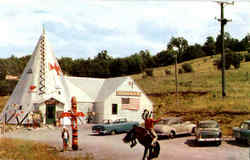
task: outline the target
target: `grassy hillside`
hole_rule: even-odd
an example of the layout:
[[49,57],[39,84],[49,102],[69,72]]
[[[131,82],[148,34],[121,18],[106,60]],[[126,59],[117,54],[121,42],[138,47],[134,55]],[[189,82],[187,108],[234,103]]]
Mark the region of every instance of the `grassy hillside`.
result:
[[[154,77],[146,77],[141,74],[131,76],[137,81],[135,82],[139,85],[155,104],[154,108],[157,116],[170,116],[168,115],[182,116],[186,119],[192,121],[208,119],[214,119],[219,121],[223,127],[224,134],[231,134],[231,130],[232,126],[239,125],[240,122],[245,119],[250,119],[250,72],[250,63],[242,62],[240,69],[236,69],[232,68],[226,71],[226,90],[227,96],[223,99],[221,95],[221,71],[216,69],[212,62],[219,57],[207,57],[193,60],[188,62],[192,64],[195,71],[196,72],[179,74],[178,78],[179,84],[178,90],[179,90],[178,98],[176,103],[174,66],[171,66],[154,69]],[[171,71],[170,75],[165,74],[166,69]],[[182,64],[178,64],[178,68],[180,68]]]

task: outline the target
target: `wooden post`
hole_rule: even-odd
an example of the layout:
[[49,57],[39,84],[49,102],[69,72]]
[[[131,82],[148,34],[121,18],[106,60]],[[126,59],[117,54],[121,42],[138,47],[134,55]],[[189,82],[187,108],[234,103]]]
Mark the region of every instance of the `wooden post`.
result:
[[72,134],[72,149],[74,150],[78,150],[78,135],[77,120],[77,115],[76,117],[77,110],[77,106],[76,97],[72,97],[71,101],[72,105],[72,109],[73,115],[71,118]]
[[78,130],[77,121],[77,117],[84,117],[84,114],[81,112],[77,112],[77,102],[76,97],[72,97],[71,101],[71,105],[72,109],[71,112],[63,112],[60,117],[62,118],[65,117],[70,117],[71,119],[72,135],[72,150],[78,150]]

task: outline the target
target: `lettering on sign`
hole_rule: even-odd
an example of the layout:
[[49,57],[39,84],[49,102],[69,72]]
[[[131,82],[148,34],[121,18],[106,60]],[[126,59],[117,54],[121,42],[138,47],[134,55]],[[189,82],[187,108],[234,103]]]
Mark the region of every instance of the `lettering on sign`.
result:
[[129,91],[116,91],[116,95],[119,96],[141,96],[141,92]]

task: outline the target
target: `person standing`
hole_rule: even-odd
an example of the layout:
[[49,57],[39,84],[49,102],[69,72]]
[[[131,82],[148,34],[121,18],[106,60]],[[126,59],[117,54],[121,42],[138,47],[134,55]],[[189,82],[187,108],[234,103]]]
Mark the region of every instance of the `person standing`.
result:
[[61,137],[62,137],[63,141],[63,151],[66,151],[68,146],[69,138],[70,138],[69,135],[69,131],[68,130],[64,125],[63,129]]
[[28,123],[27,121],[28,125],[28,128],[33,126],[33,112],[31,112],[33,111],[29,112],[28,117]]

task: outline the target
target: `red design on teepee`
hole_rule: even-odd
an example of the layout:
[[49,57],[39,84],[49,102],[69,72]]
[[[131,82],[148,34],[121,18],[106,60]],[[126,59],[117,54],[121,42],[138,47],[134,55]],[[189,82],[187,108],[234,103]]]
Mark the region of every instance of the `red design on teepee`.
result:
[[60,75],[61,71],[60,66],[55,63],[54,62],[54,67],[53,65],[49,63],[49,67],[50,71],[54,69],[55,69],[55,70],[57,73],[57,75]]
[[31,85],[30,87],[30,91],[34,90],[36,87],[35,85]]

